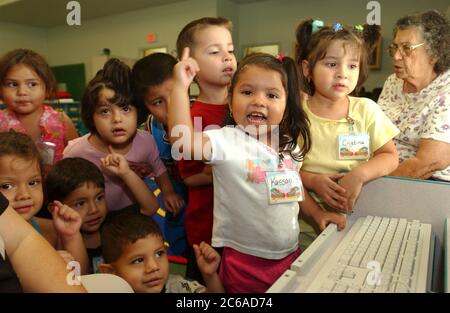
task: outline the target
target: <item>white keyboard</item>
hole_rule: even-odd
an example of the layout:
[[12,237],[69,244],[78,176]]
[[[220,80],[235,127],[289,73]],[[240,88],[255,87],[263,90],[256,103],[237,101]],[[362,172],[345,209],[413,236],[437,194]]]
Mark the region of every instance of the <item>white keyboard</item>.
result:
[[431,236],[431,225],[421,223],[417,220],[411,221],[404,219],[367,216],[357,220],[339,244],[308,287],[307,292],[422,292],[426,292]]

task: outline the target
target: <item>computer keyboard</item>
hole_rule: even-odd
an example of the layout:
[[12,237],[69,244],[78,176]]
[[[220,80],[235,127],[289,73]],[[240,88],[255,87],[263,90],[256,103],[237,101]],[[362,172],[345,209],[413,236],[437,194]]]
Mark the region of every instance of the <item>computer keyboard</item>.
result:
[[307,288],[306,292],[426,292],[431,238],[431,225],[421,223],[417,220],[409,221],[405,219],[368,216],[357,220],[324,264],[311,284]]

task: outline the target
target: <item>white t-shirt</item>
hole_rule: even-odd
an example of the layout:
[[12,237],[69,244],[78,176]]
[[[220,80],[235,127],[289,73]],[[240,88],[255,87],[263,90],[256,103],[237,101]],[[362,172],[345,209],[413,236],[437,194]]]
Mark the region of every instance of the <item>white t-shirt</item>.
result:
[[[406,160],[416,155],[420,139],[431,139],[450,143],[450,69],[435,78],[427,87],[416,93],[403,93],[403,87],[404,81],[398,78],[393,73],[386,81],[378,102],[380,106],[386,114],[400,130],[400,134],[396,136],[394,140],[399,154],[400,161]],[[450,166],[447,169],[434,172],[432,177],[450,182]]]
[[[279,154],[268,146],[248,135],[241,128],[229,127],[206,131],[211,143],[212,151],[211,163],[213,171],[214,193],[214,217],[212,245],[216,247],[230,247],[242,253],[269,259],[282,259],[297,249],[299,229],[298,219],[299,207],[298,202],[293,202],[271,205],[269,203],[269,194],[266,184],[265,177],[266,171],[277,171],[279,163]],[[283,168],[299,171],[301,164],[291,158],[289,154],[284,154]]]

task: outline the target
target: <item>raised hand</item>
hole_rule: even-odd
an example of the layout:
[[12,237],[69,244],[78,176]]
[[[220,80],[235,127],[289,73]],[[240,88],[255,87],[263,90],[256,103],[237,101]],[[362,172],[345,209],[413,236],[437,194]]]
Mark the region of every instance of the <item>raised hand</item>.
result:
[[129,166],[128,162],[124,156],[120,154],[115,152],[114,150],[111,146],[107,146],[110,152],[105,158],[101,158],[101,161],[102,165],[106,170],[114,175],[121,177],[128,174],[131,170]]
[[220,262],[221,258],[219,254],[215,249],[205,242],[201,241],[200,245],[194,244],[193,247],[199,269],[203,275],[212,275],[216,273],[218,269]]
[[187,47],[185,47],[182,54],[180,61],[176,64],[173,71],[175,79],[178,83],[181,83],[187,90],[194,79],[196,75],[200,70],[198,64],[195,59],[190,57],[190,49]]
[[68,206],[63,204],[60,202],[55,200],[53,203],[52,209],[51,211],[53,220],[53,224],[58,235],[64,240],[71,239],[69,238],[73,237],[78,234],[82,223],[82,219],[78,212],[74,210]]

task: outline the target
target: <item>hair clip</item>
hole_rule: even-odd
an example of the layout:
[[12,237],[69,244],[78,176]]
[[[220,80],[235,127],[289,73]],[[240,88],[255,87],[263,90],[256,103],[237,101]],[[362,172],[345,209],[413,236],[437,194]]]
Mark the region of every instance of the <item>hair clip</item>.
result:
[[314,20],[312,23],[312,33],[314,33],[320,30],[320,28],[324,27],[324,22],[320,20]]
[[285,54],[281,52],[279,52],[275,57],[278,61],[282,63],[285,57]]
[[338,32],[344,29],[343,28],[343,27],[341,23],[334,23],[332,27],[332,28],[334,32]]
[[354,27],[356,31],[362,33],[364,31],[364,27],[360,24],[356,25]]

